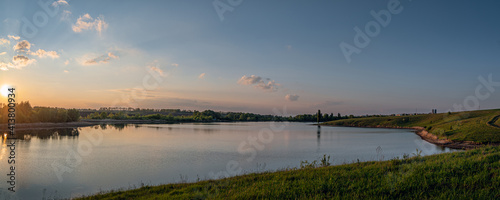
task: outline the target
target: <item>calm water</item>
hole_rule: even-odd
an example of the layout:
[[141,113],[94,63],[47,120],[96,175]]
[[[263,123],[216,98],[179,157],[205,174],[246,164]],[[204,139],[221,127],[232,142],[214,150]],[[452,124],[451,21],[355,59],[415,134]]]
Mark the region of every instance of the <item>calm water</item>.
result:
[[[349,163],[358,160],[387,160],[405,154],[415,153],[417,148],[425,155],[454,151],[436,146],[422,140],[410,130],[396,129],[351,128],[335,127],[318,127],[303,123],[263,122],[248,123],[204,123],[196,124],[136,125],[98,126],[73,129],[41,130],[16,133],[20,139],[15,140],[2,138],[3,143],[0,152],[0,199],[37,199],[68,198],[106,190],[139,186],[143,183],[151,185],[164,183],[191,182],[200,179],[208,179],[244,173],[279,169],[287,167],[298,167],[301,161],[318,159],[325,154],[330,155],[335,164]],[[6,145],[12,141],[16,141],[16,191],[15,195],[8,191],[7,175],[10,166],[7,162],[10,151]]]

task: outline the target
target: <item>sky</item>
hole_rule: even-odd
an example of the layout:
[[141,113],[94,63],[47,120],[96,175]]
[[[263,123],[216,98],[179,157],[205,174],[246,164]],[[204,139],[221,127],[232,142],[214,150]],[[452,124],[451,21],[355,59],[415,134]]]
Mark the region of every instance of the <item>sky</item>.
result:
[[[499,108],[500,83],[500,2],[496,1],[366,0],[271,1],[255,0],[176,1],[172,0],[152,1],[94,1],[42,0],[38,1],[2,0],[0,4],[0,86],[15,87],[18,101],[30,101],[31,105],[72,108],[127,107],[228,111],[261,113],[293,115],[314,112],[319,109],[324,113],[361,114],[427,113],[436,108],[439,112]],[[8,102],[3,94],[0,101]]]

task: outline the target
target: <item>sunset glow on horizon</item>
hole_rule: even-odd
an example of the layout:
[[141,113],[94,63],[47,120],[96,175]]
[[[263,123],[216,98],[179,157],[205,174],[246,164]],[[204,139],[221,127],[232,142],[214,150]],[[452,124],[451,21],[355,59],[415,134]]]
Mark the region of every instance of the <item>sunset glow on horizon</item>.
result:
[[[437,109],[441,112],[452,109],[455,104],[462,104],[467,97],[475,94],[479,76],[486,77],[491,73],[494,81],[500,82],[500,27],[495,25],[500,17],[500,3],[492,1],[473,5],[476,9],[470,9],[472,3],[465,1],[456,2],[451,11],[443,14],[442,10],[451,10],[449,3],[428,1],[402,1],[386,25],[373,15],[389,9],[386,1],[362,3],[347,1],[322,1],[312,4],[306,1],[277,2],[247,1],[220,15],[211,2],[155,1],[146,3],[138,1],[124,1],[119,4],[111,1],[68,1],[60,0],[46,5],[50,13],[40,5],[27,1],[7,1],[2,3],[0,38],[0,80],[3,103],[7,84],[15,86],[17,101],[29,101],[34,106],[76,108],[126,107],[229,111],[274,114],[273,108],[281,110],[286,106],[287,115],[313,113],[320,109],[325,113],[360,114],[380,114],[426,112]],[[480,102],[481,109],[498,108],[497,100],[500,96],[498,91]],[[342,49],[344,43],[356,49],[347,62]],[[365,47],[359,48],[356,39],[364,35],[369,39]],[[375,23],[371,30],[364,28]]]

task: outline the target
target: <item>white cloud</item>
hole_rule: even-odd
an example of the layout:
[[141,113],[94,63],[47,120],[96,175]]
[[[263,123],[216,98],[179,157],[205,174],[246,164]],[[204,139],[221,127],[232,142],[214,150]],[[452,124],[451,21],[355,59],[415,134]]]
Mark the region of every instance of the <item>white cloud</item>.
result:
[[14,46],[14,50],[17,51],[29,51],[31,46],[31,44],[26,40],[24,40],[19,42]]
[[64,63],[64,65],[68,65],[70,61],[68,60],[67,59]]
[[95,29],[101,36],[102,31],[103,31],[108,28],[108,24],[102,19],[104,17],[100,16],[95,19],[93,19],[88,13],[84,15],[79,17],[76,22],[72,27],[73,31],[78,33],[83,31],[84,30],[90,30]]
[[21,55],[16,55],[18,56],[14,56],[12,60],[12,63],[8,63],[0,62],[0,69],[4,71],[8,70],[9,68],[20,69],[29,65],[36,62],[36,60],[34,59],[29,59],[28,57]]
[[8,52],[1,52],[0,55],[4,55]]
[[254,75],[248,76],[245,75],[239,79],[237,83],[243,85],[252,85],[256,84],[255,87],[261,89],[269,91],[276,91],[278,88],[279,84],[275,83],[275,81],[267,78],[265,83],[262,77]]
[[299,97],[298,95],[292,94],[287,94],[285,97],[286,100],[289,101],[297,101]]
[[56,0],[58,1],[54,1],[52,4],[53,7],[58,7],[60,5],[69,5],[67,1],[63,0]]
[[203,73],[198,76],[199,79],[203,79],[205,77],[206,73]]
[[171,66],[177,67],[180,65],[176,63],[174,63],[170,65],[173,65]]
[[259,76],[252,75],[248,77],[245,75],[239,79],[238,84],[245,85],[250,85],[260,82],[262,78]]
[[272,80],[269,80],[267,84],[263,81],[261,81],[254,87],[259,88],[265,90],[276,91],[277,89],[278,84],[274,83],[276,82]]
[[40,49],[35,52],[30,52],[31,55],[34,55],[40,57],[38,58],[51,57],[52,59],[59,58],[59,54],[58,56],[57,52],[53,51],[46,51],[42,49]]
[[0,38],[0,45],[10,44],[10,41],[6,39],[2,38]]
[[23,55],[16,55],[18,56],[14,56],[12,60],[15,65],[22,67],[26,66],[36,61],[37,60],[31,59],[30,59],[27,57]]
[[65,73],[69,73],[69,71],[67,70],[62,71]]
[[8,35],[8,38],[11,39],[15,40],[19,40],[21,38],[18,36]]

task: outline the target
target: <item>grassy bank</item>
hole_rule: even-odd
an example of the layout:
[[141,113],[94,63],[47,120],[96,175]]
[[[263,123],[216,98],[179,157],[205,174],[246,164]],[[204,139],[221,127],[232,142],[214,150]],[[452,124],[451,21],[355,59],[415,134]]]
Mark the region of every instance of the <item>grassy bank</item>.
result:
[[441,139],[448,139],[454,141],[472,141],[482,143],[496,143],[500,142],[500,128],[494,126],[500,126],[500,120],[492,121],[495,117],[500,115],[500,109],[495,110],[489,110],[462,112],[434,114],[428,114],[404,116],[373,117],[345,119],[323,123],[324,125],[345,126],[368,127],[413,127],[418,126],[426,128],[427,131],[437,136]]
[[87,197],[81,199],[356,199],[360,198],[381,199],[392,199],[396,198],[411,199],[500,199],[500,160],[500,147],[486,147],[474,150],[421,157],[417,156],[409,158],[378,162],[365,162],[334,166],[281,171],[272,173],[251,174],[219,180],[180,184],[170,184],[158,186],[147,186],[134,190],[114,192]]

